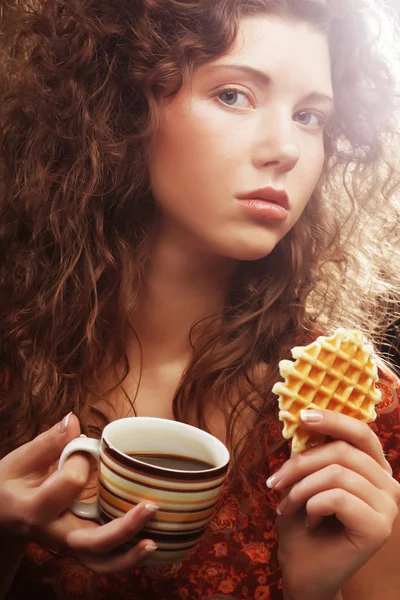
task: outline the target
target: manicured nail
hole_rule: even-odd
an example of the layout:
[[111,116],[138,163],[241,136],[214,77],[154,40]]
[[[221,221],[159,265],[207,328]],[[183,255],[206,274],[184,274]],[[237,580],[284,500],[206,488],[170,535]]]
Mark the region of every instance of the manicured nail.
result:
[[287,501],[285,498],[280,504],[277,509],[277,513],[278,515],[282,515],[284,511],[285,507],[287,503]]
[[154,552],[157,548],[157,546],[147,545],[141,550],[140,554],[139,552],[138,560],[141,560],[145,558],[150,554]]
[[393,476],[393,471],[392,466],[388,460],[386,458],[385,460],[388,467],[390,476]]
[[266,484],[268,488],[273,488],[278,482],[278,478],[275,474],[267,479]]
[[300,411],[300,417],[303,422],[312,423],[316,423],[322,421],[322,412],[321,412],[317,410],[311,410],[303,409],[301,410]]
[[159,506],[156,506],[158,505],[148,503],[148,504],[145,505],[145,509],[150,512],[155,512],[159,510]]
[[59,425],[59,429],[60,433],[64,433],[66,431],[70,417],[73,411],[69,412],[71,413],[68,413],[61,423]]

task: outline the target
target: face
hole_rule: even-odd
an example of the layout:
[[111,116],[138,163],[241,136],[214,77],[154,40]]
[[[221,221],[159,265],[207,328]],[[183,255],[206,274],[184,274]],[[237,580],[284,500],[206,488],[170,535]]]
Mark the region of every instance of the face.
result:
[[[195,69],[191,81],[173,97],[160,102],[161,117],[160,126],[152,145],[150,164],[150,176],[152,193],[160,210],[162,223],[177,236],[181,233],[194,245],[212,254],[239,260],[254,260],[266,256],[294,225],[305,207],[319,179],[324,161],[323,129],[332,111],[332,88],[329,51],[325,36],[309,24],[285,21],[275,16],[244,17],[235,44],[227,54]],[[243,200],[244,194],[259,200]]]

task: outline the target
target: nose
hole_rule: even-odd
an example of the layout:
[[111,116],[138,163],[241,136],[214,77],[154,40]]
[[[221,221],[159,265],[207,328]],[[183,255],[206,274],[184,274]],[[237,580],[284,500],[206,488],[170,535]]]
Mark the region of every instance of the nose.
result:
[[253,154],[253,163],[256,167],[273,166],[278,173],[291,171],[295,166],[299,160],[300,152],[298,134],[298,129],[291,115],[284,110],[280,110],[266,115],[259,124],[259,128]]

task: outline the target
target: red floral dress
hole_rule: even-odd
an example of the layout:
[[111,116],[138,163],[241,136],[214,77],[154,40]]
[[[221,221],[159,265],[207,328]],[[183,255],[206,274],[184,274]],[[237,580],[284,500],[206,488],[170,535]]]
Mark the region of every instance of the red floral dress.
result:
[[[274,527],[278,497],[264,486],[266,478],[278,469],[289,456],[289,447],[286,443],[269,461],[267,472],[260,473],[256,494],[249,494],[240,483],[234,486],[227,486],[215,516],[200,544],[187,560],[167,568],[141,568],[127,573],[108,576],[95,574],[72,557],[58,555],[34,543],[30,544],[7,600],[25,600],[30,597],[42,600],[238,600],[252,599],[263,600],[282,600],[281,578],[277,555],[277,539]],[[380,437],[386,456],[393,468],[396,479],[400,479],[400,381],[389,372],[381,368],[379,386],[383,393],[382,402],[377,406],[378,417],[372,428]]]

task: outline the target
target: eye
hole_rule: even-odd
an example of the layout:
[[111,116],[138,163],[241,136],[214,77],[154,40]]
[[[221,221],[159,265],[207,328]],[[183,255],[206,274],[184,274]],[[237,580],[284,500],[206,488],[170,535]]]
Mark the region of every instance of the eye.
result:
[[315,129],[323,127],[325,125],[327,118],[321,113],[314,112],[308,111],[302,111],[295,114],[295,120],[303,126],[308,127]]
[[[227,89],[220,91],[217,96],[223,104],[230,106],[236,106],[240,108],[245,108],[247,102],[247,106],[251,105],[247,96],[244,92],[236,88],[227,88]],[[242,97],[242,101],[238,103],[238,100]]]

